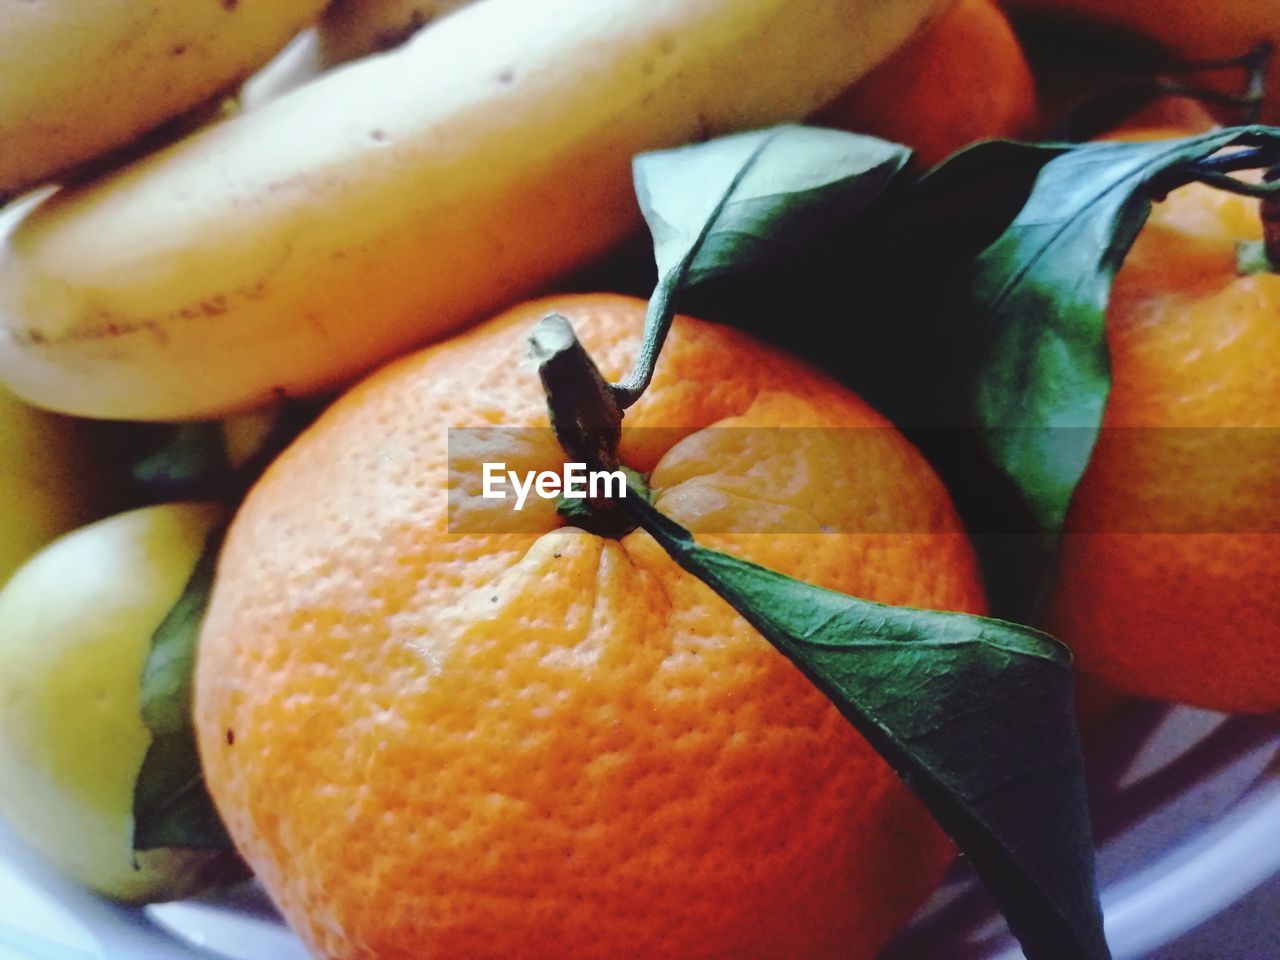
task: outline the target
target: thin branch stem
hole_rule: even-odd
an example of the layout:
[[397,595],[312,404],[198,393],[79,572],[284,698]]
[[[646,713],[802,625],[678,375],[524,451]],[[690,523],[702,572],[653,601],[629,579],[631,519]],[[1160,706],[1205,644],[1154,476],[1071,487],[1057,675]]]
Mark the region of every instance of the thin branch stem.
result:
[[645,333],[636,361],[628,375],[621,381],[610,388],[618,408],[624,410],[635,404],[650,384],[675,311],[674,298],[687,273],[688,265],[687,259],[680,267],[661,278],[647,306],[644,329]]
[[1274,162],[1276,149],[1268,150],[1263,147],[1250,147],[1245,149],[1203,159],[1193,165],[1196,169],[1216,173],[1227,173],[1266,167]]
[[[1262,42],[1243,55],[1218,60],[1188,61],[1168,65],[1167,72],[1183,75],[1244,69],[1245,73],[1244,93],[1230,94],[1198,84],[1147,76],[1120,80],[1093,91],[1073,105],[1058,129],[1063,139],[1075,139],[1079,118],[1088,111],[1102,107],[1121,98],[1138,98],[1143,102],[1162,97],[1187,97],[1207,104],[1240,111],[1241,123],[1252,124],[1259,122],[1266,99],[1269,72],[1274,49],[1270,42]],[[1101,131],[1085,129],[1082,135],[1086,139]]]
[[651,383],[659,354],[669,332],[675,309],[674,299],[685,283],[698,252],[702,248],[725,208],[733,198],[739,186],[751,171],[759,158],[776,137],[776,134],[762,140],[737,172],[707,218],[687,253],[677,265],[661,277],[648,306],[641,351],[630,373],[621,381],[611,387],[614,401],[620,410],[625,410],[637,401]]
[[1280,196],[1280,181],[1257,183],[1251,183],[1237,179],[1228,175],[1199,169],[1193,165],[1190,169],[1191,179],[1224,191],[1256,199]]

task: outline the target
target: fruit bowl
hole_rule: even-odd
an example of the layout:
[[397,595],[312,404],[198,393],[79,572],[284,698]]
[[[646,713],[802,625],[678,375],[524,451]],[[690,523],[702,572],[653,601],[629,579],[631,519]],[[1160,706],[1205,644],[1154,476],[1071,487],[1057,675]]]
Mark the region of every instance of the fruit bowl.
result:
[[[1280,872],[1280,718],[1233,716],[1136,700],[1121,707],[1086,736],[1102,895],[1108,936],[1116,960],[1138,960],[1223,911]],[[221,896],[134,909],[108,903],[56,876],[0,825],[0,960],[307,960],[307,953],[254,885],[247,884]],[[1021,955],[965,863],[959,863],[909,927],[882,955],[882,960],[1017,960]]]
[[[1280,291],[1280,4],[1238,0],[1208,19],[1194,0],[660,0],[283,0],[261,16],[234,0],[142,19],[137,1],[93,18],[73,0],[46,0],[0,19],[0,494],[0,664],[0,960],[308,960],[308,945],[329,955],[557,956],[924,960],[1280,958],[1280,636],[1271,603],[1280,550],[1275,521]],[[1114,709],[1076,736],[1070,655]],[[870,455],[821,434],[828,428],[875,434]],[[628,426],[672,430],[662,442],[622,434]],[[1269,444],[1226,456],[1231,434]],[[769,440],[712,439],[727,424]],[[790,432],[810,434],[801,453],[775,445]]]

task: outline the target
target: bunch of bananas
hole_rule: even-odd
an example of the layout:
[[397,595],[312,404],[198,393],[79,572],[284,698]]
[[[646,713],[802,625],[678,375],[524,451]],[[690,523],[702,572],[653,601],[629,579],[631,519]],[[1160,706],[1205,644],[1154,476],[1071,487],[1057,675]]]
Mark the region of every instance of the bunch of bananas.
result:
[[[609,248],[639,222],[630,182],[630,158],[638,152],[807,116],[882,60],[946,3],[941,0],[482,0],[462,5],[461,0],[344,0],[325,12],[322,0],[203,0],[199,3],[117,0],[88,7],[65,0],[1,3],[0,194],[59,180],[67,184],[24,210],[0,247],[0,381],[28,401],[63,412],[114,419],[169,420],[211,417],[339,384],[406,348],[444,334],[540,287]],[[260,87],[252,109],[191,111],[224,93],[316,18],[320,18],[286,79]],[[434,18],[401,46],[379,53]]]

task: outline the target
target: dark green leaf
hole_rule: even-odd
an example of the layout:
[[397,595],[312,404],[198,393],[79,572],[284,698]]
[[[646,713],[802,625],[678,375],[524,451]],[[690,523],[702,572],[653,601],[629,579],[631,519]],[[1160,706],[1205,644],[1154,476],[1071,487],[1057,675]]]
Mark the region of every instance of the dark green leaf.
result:
[[[903,257],[910,250],[923,251],[930,270],[943,269],[966,251],[975,256],[1002,233],[1023,207],[1041,170],[1047,163],[1071,149],[1071,144],[1031,143],[991,139],[963,148],[929,170],[903,197],[895,216],[898,225],[895,230],[896,253]],[[909,269],[919,270],[922,262],[919,257],[908,259]]]
[[[939,396],[938,377],[954,365],[954,352],[944,346],[935,318],[955,302],[954,274],[1000,235],[1022,207],[1042,166],[1070,146],[986,141],[953,155],[914,184],[901,176],[867,206],[851,210],[821,231],[807,233],[769,263],[681,290],[680,306],[696,315],[755,332],[818,363],[890,415],[917,418],[921,395]],[[858,349],[831,350],[833,336],[855,337]],[[932,369],[935,361],[945,365],[943,370]]]
[[1280,129],[1247,126],[1187,138],[1149,142],[1103,142],[1080,145],[1044,165],[1026,205],[1002,235],[978,257],[972,271],[965,333],[979,352],[968,381],[973,407],[993,461],[1016,484],[1041,529],[1052,535],[1060,530],[1072,495],[1092,451],[1110,387],[1110,370],[1103,325],[1112,282],[1156,198],[1196,176],[1192,165],[1231,145],[1280,143]]
[[862,208],[882,192],[910,158],[908,148],[871,137],[822,128],[788,125],[719,138],[705,143],[639,155],[634,162],[634,179],[640,205],[654,238],[655,257],[660,277],[683,270],[682,284],[692,286],[718,275],[741,272],[777,257],[811,234]]
[[198,422],[173,426],[162,447],[149,454],[134,465],[133,474],[135,482],[150,499],[186,498],[203,496],[226,485],[233,471],[226,452],[225,438],[219,422]]
[[134,793],[134,849],[139,851],[163,847],[232,849],[232,845],[205,789],[197,749],[192,718],[192,688],[198,635],[212,585],[216,561],[225,529],[214,530],[181,596],[154,634],[142,678],[141,715],[153,738],[136,781]]
[[689,532],[658,512],[642,496],[626,497],[627,508],[681,567],[711,587],[799,668],[890,763],[920,797],[974,865],[1031,960],[1101,960],[1108,957],[1097,894],[1082,763],[1075,723],[1069,653],[1052,638],[1025,627],[967,615],[885,606],[799,582],[774,571],[697,545]]
[[154,633],[143,673],[141,714],[144,722],[154,734],[171,734],[191,726],[192,689],[197,637],[212,585],[217,556],[226,529],[221,527],[212,533],[181,595]]
[[178,500],[211,500],[227,503],[238,503],[267,466],[315,417],[327,404],[326,398],[312,398],[302,401],[288,398],[270,410],[239,417],[241,430],[251,434],[252,448],[248,451],[232,451],[228,434],[232,421],[195,422],[176,425],[152,425],[146,432],[145,452],[137,456],[131,466],[133,485],[143,502]]
[[134,799],[135,819],[133,846],[137,852],[160,848],[184,848],[232,850],[233,846],[205,787],[193,732],[188,730],[172,734],[156,735],[146,754],[136,782]]
[[705,143],[639,155],[634,162],[635,191],[653,236],[659,278],[647,318],[644,342],[636,366],[626,380],[616,388],[621,406],[628,407],[647,385],[681,291],[714,278],[738,274],[780,258],[800,244],[869,205],[899,175],[910,155],[908,148],[870,137],[815,127],[787,125],[714,139]]
[[[943,477],[972,531],[1036,530],[1013,484],[993,466],[977,432],[968,428],[964,376],[965,338],[956,338],[955,307],[965,286],[964,269],[1009,226],[1026,201],[1042,167],[1071,145],[987,141],[959,151],[913,183],[900,176],[874,203],[800,246],[775,263],[705,283],[680,295],[681,310],[752,332],[819,365],[908,432]],[[1032,536],[977,537],[992,606],[1001,615],[1024,623],[1032,609],[1048,552]]]

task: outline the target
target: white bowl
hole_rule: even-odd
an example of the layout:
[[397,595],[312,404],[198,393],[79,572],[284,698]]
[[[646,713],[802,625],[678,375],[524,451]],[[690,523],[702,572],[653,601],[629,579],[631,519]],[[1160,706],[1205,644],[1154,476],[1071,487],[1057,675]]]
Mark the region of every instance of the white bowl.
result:
[[[1138,960],[1224,910],[1280,871],[1280,718],[1230,717],[1206,711],[1136,702],[1121,709],[1088,737],[1091,788],[1107,934],[1116,960]],[[132,909],[105,902],[55,875],[0,824],[0,960],[307,960],[307,953],[256,888],[249,884],[221,897]],[[884,954],[882,960],[1015,960],[1021,955],[966,865],[961,862],[907,931]],[[1276,916],[1267,940],[1280,944],[1280,916]],[[1272,956],[1261,948],[1247,960]]]

